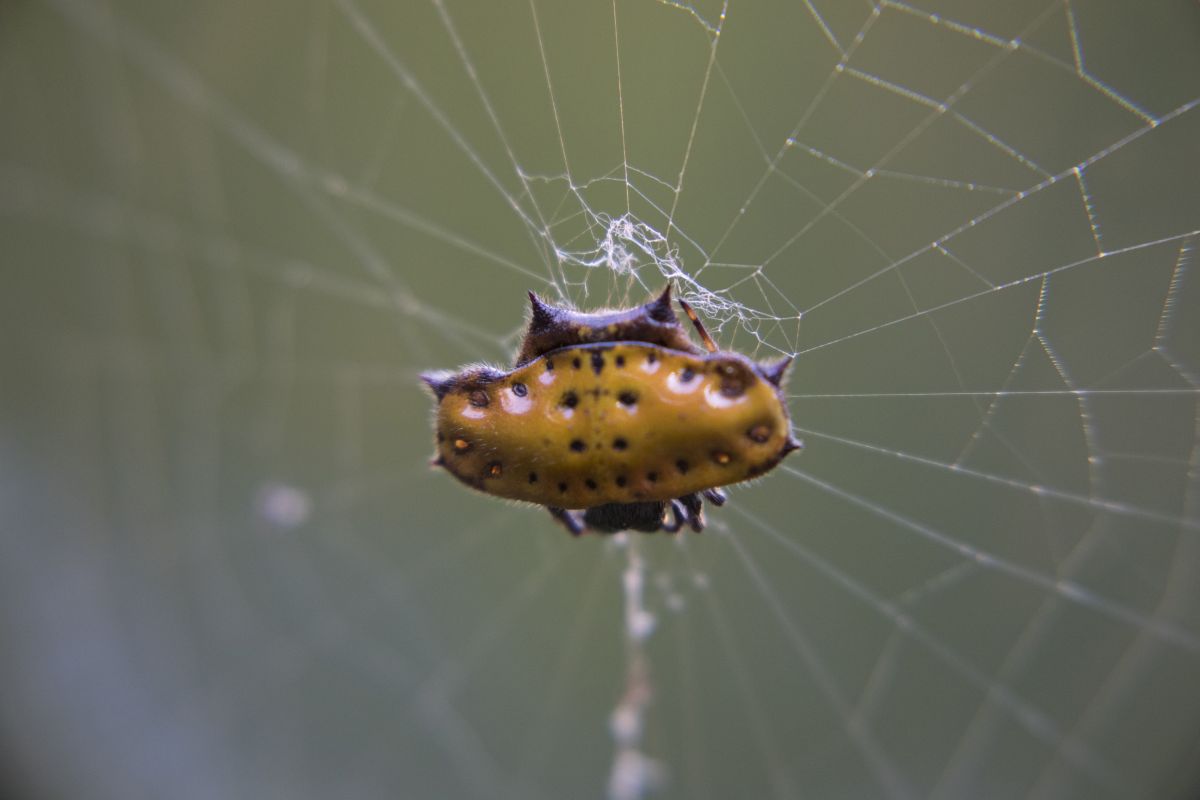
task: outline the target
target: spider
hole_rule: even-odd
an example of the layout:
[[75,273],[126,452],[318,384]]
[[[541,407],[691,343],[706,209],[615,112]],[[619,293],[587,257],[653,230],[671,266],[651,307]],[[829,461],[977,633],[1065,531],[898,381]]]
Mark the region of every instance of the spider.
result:
[[575,536],[588,530],[608,534],[624,530],[678,532],[686,525],[698,533],[704,528],[703,500],[720,507],[728,499],[720,487],[761,476],[803,444],[793,437],[781,384],[792,358],[762,365],[737,352],[720,351],[693,310],[682,298],[678,302],[705,346],[694,344],[674,311],[669,283],[659,296],[636,308],[585,313],[551,305],[530,291],[531,316],[513,368],[507,372],[485,365],[469,365],[458,371],[426,372],[420,377],[436,397],[436,453],[432,463],[470,487],[491,495],[541,505]]

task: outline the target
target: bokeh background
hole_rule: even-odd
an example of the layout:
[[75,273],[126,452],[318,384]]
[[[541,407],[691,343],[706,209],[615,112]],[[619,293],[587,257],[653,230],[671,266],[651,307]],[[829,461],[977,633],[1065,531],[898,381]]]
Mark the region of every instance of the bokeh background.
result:
[[[19,0],[0,9],[0,751],[10,798],[1193,797],[1200,786],[1200,264],[1200,10],[1192,1],[804,2],[266,0],[193,4],[115,0]],[[638,302],[669,280],[702,311],[721,344],[763,358],[797,354],[788,393],[804,452],[715,511],[703,535],[569,538],[543,512],[474,495],[428,467],[430,402],[415,377],[423,369],[508,360],[522,327],[527,289],[582,308]]]

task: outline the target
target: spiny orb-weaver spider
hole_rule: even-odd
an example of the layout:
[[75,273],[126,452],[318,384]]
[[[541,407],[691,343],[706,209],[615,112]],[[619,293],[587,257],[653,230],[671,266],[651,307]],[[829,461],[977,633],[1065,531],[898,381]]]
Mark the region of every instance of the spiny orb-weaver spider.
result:
[[496,496],[546,506],[552,516],[576,536],[587,530],[609,533],[625,530],[678,532],[686,522],[696,533],[704,528],[703,498],[720,507],[727,497],[720,487],[762,476],[802,444],[792,437],[788,409],[780,386],[792,358],[761,365],[738,353],[720,351],[691,307],[678,300],[706,347],[693,344],[672,308],[670,284],[657,298],[633,309],[585,313],[550,305],[530,291],[531,317],[513,369],[506,372],[484,365],[421,374],[437,400],[436,425],[437,452],[432,462],[472,488]]

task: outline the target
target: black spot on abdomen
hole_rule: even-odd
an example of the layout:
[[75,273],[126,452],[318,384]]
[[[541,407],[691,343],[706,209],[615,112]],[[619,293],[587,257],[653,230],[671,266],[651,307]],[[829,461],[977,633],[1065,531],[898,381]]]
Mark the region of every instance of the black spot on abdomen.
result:
[[601,374],[605,364],[603,355],[599,352],[592,352],[590,357],[592,369],[596,375]]

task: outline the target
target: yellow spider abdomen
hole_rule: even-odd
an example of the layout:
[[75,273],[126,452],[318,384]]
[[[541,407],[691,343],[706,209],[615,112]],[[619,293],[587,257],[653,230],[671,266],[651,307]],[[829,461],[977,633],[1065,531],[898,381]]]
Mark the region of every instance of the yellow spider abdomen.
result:
[[695,354],[639,342],[609,342],[563,347],[549,352],[508,373],[490,373],[483,381],[449,392],[440,400],[437,419],[439,462],[460,480],[489,494],[556,507],[583,509],[605,504],[666,500],[752,478],[772,468],[793,447],[786,408],[777,388],[747,359],[735,353]]

